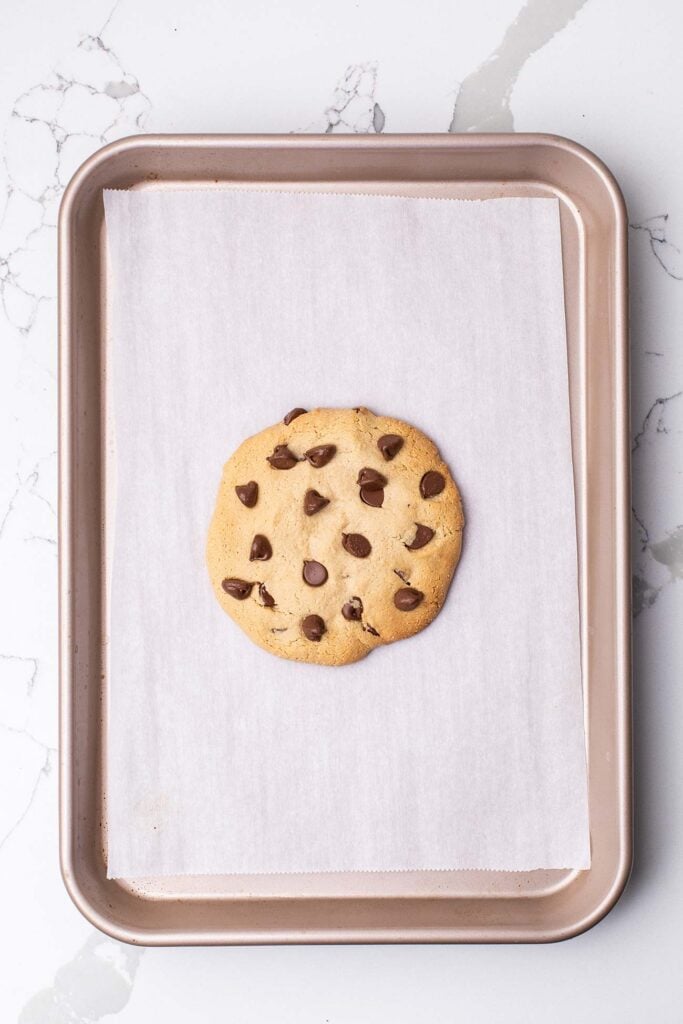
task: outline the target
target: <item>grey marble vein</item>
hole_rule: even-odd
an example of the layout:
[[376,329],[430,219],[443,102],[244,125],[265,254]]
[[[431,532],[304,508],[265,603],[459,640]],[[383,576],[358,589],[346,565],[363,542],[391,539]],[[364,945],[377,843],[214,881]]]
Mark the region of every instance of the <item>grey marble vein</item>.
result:
[[663,540],[650,544],[650,550],[657,561],[669,569],[673,579],[683,579],[683,524],[678,524]]
[[304,130],[328,134],[337,133],[382,133],[386,124],[386,116],[377,99],[378,79],[378,64],[374,60],[349,65],[335,86],[332,101],[324,111],[322,118],[312,123]]
[[2,517],[0,520],[0,540],[1,540],[10,517],[14,511],[17,500],[21,492],[22,484],[20,479],[18,485],[14,490],[9,499]]
[[140,948],[121,944],[94,931],[71,961],[58,968],[52,986],[39,991],[23,1008],[18,1019],[18,1024],[93,1024],[121,1011],[128,1003],[143,952]]
[[659,541],[655,543],[648,543],[643,550],[649,551],[653,560],[668,571],[668,577],[662,582],[656,582],[653,578],[653,573],[637,564],[633,576],[633,617],[637,617],[644,609],[652,607],[665,587],[683,578],[683,524],[680,524]]
[[522,69],[531,56],[543,47],[576,16],[587,0],[527,0],[505,33],[498,47],[471,73],[460,83],[449,128],[449,132],[480,131],[514,131],[514,120],[510,104],[513,89]]
[[670,527],[662,513],[664,503],[661,496],[670,493],[675,505],[670,514],[675,524],[678,515],[683,520],[683,491],[677,482],[683,473],[683,389],[666,396],[658,397],[650,406],[632,443],[633,473],[633,613],[635,617],[655,604],[663,590],[683,578],[683,523]]
[[19,815],[10,827],[0,839],[0,852],[28,815],[34,803],[39,788],[42,781],[52,771],[52,760],[56,753],[55,749],[46,747],[23,730],[15,730],[5,726],[1,727],[7,731],[21,733],[44,748],[45,756],[29,795],[28,800]]
[[641,428],[635,436],[632,445],[632,454],[636,452],[639,448],[643,439],[652,426],[656,433],[668,433],[669,429],[665,422],[664,414],[667,404],[682,397],[683,391],[680,390],[666,397],[659,397],[653,402],[645,416]]
[[[49,513],[49,521],[43,524],[53,532],[41,531],[40,535],[43,539],[56,543],[56,535],[57,515],[54,500],[39,490],[41,483],[41,473],[44,466],[49,460],[56,460],[57,452],[53,450],[37,460],[29,472],[24,477],[19,470],[15,474],[15,481],[14,488],[10,494],[0,520],[0,543],[9,527],[11,520],[23,498],[37,501],[42,509],[47,509]],[[29,539],[24,535],[23,540]]]
[[630,224],[631,230],[643,232],[648,239],[649,246],[658,263],[669,277],[677,281],[683,280],[683,255],[680,249],[667,238],[667,230],[668,214],[661,214],[647,219],[639,223]]
[[97,31],[96,36],[101,39],[112,20],[120,5],[121,0],[115,0],[105,20],[99,30]]
[[32,700],[37,685],[40,668],[40,662],[38,658],[0,652],[0,682],[6,692],[13,686],[11,669],[26,670],[26,679],[22,682],[20,678],[14,684],[21,695],[21,700],[16,701],[20,708],[15,707],[10,720],[0,720],[0,728],[4,733],[21,737],[34,747],[38,748],[43,757],[23,806],[11,824],[0,838],[0,852],[30,812],[42,781],[51,772],[54,759],[57,753],[56,747],[45,743],[34,735],[29,728]]
[[37,678],[39,669],[39,662],[37,658],[8,654],[0,653],[0,662],[24,664],[31,667],[31,671],[27,681],[25,691],[27,697],[31,697],[35,688]]

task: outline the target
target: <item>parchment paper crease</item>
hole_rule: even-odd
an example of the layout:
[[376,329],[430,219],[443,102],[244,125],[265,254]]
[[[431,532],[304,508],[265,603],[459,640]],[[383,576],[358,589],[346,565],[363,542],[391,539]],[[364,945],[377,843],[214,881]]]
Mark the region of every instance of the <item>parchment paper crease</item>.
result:
[[[448,200],[149,188],[105,193],[109,264],[116,490],[111,586],[108,763],[109,876],[164,874],[480,868],[523,870],[590,865],[579,642],[577,564],[559,220],[555,199]],[[220,609],[211,594],[204,559],[206,533],[223,463],[244,438],[279,420],[292,406],[366,406],[414,422],[436,441],[461,487],[467,521],[464,554],[446,605],[432,626],[415,638],[382,648],[355,665],[336,669],[286,662],[257,649]]]

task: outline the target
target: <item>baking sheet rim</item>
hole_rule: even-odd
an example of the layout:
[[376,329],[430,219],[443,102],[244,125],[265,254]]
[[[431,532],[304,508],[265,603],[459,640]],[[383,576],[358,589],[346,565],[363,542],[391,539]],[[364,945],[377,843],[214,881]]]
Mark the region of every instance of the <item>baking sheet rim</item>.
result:
[[[620,714],[618,724],[623,755],[621,796],[628,795],[619,815],[622,826],[621,855],[613,884],[593,913],[572,928],[546,936],[545,941],[577,933],[599,920],[614,905],[627,880],[631,860],[630,769],[630,699],[628,670],[630,641],[630,592],[628,586],[628,479],[628,454],[622,440],[628,439],[627,368],[625,305],[626,291],[626,243],[624,203],[617,185],[608,170],[594,156],[568,140],[543,135],[495,136],[390,136],[384,137],[312,136],[144,136],[121,140],[97,152],[80,168],[65,191],[60,214],[60,673],[61,701],[60,726],[60,847],[62,870],[67,888],[77,905],[98,927],[128,941],[171,942],[284,941],[281,931],[216,935],[179,929],[134,935],[134,929],[119,927],[101,915],[78,883],[72,832],[72,767],[69,757],[74,739],[71,733],[72,670],[70,589],[73,541],[70,497],[72,437],[69,420],[72,401],[70,335],[70,241],[73,215],[82,186],[97,167],[114,155],[146,148],[254,148],[316,150],[320,147],[362,151],[388,147],[404,150],[413,147],[492,150],[545,144],[580,156],[607,185],[614,206],[616,230],[613,274],[615,298],[615,430],[622,441],[621,459],[614,465],[617,494],[615,521],[615,559],[617,598],[615,625],[616,664],[619,671]],[[368,927],[359,932],[312,930],[306,933],[304,941],[448,941],[428,928],[423,936],[417,931],[399,933]],[[498,941],[507,941],[503,933],[510,933],[513,941],[533,937],[502,927]],[[485,936],[469,935],[466,941],[497,941],[489,932]],[[452,942],[458,926],[444,929]]]

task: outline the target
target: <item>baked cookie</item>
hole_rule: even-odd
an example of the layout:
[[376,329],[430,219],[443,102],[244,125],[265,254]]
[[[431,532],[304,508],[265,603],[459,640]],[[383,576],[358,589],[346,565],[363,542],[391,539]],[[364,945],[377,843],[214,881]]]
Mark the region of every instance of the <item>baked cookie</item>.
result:
[[246,440],[225,465],[207,542],[207,562],[213,589],[221,606],[259,646],[284,658],[327,665],[341,665],[357,661],[378,646],[414,635],[434,620],[444,602],[460,554],[464,519],[458,490],[435,445],[419,430],[404,422],[360,409],[293,409],[283,421]]

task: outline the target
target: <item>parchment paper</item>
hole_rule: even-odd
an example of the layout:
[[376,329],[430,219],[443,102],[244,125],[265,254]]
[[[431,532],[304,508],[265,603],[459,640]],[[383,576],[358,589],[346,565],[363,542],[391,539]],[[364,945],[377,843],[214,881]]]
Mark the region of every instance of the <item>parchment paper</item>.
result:
[[[576,541],[558,205],[551,199],[449,200],[150,188],[106,193],[116,469],[115,521],[111,585],[108,763],[109,876],[160,874],[483,868],[517,870],[589,866],[589,848],[579,642]],[[462,491],[467,524],[463,557],[445,607],[428,630],[341,669],[283,661],[258,649],[220,609],[211,592],[204,559],[205,538],[223,463],[243,439],[280,419],[292,406],[368,406],[415,423],[437,442]]]

